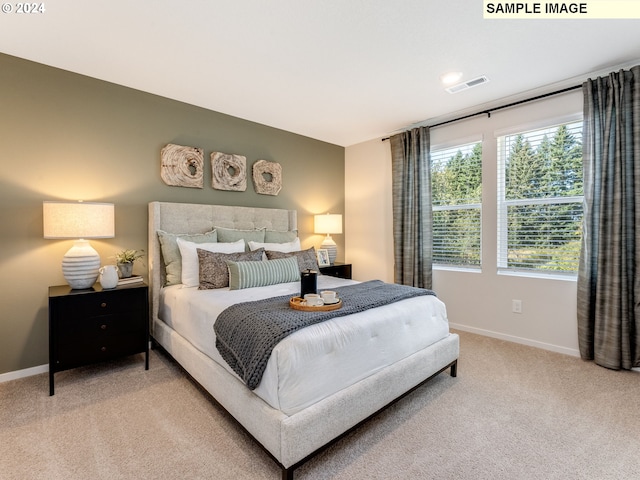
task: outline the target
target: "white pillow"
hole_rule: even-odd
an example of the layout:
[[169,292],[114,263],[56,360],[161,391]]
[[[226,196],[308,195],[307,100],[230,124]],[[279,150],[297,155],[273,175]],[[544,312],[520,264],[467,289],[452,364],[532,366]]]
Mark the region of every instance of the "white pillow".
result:
[[199,285],[199,262],[197,252],[197,248],[216,253],[236,253],[245,251],[245,242],[241,239],[235,242],[226,243],[222,242],[218,243],[198,243],[187,241],[181,238],[177,238],[177,243],[181,254],[182,266],[181,280],[183,285],[190,287]]
[[274,251],[285,253],[288,253],[301,250],[300,242],[299,238],[297,238],[291,242],[281,243],[262,243],[253,241],[249,241],[248,244],[251,251],[256,250],[260,248],[264,248],[265,250]]

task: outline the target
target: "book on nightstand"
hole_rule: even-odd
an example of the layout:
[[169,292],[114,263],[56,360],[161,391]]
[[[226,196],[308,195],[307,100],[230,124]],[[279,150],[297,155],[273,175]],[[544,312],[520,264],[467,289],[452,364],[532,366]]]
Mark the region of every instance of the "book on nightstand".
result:
[[120,278],[118,281],[118,286],[135,284],[139,283],[143,283],[143,277],[139,275],[135,275],[133,276],[124,278]]

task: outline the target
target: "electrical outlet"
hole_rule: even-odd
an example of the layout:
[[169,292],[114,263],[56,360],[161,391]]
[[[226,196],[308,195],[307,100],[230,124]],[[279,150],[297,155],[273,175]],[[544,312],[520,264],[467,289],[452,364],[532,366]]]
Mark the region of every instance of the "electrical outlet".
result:
[[513,301],[512,299],[512,312],[515,313],[521,314],[522,312],[522,301],[518,299],[514,299]]

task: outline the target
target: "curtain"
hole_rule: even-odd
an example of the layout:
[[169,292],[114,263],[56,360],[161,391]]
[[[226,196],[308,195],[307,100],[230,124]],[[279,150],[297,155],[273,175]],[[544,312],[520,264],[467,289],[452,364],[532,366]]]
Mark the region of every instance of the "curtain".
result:
[[394,282],[401,284],[430,289],[432,285],[432,227],[431,182],[429,151],[430,144],[428,127],[420,127],[390,137],[392,160],[393,229],[394,247]]
[[628,369],[640,366],[640,85],[640,64],[628,71],[621,71],[584,83],[583,159],[584,165],[584,205],[583,238],[578,277],[578,297],[577,302],[579,347],[582,358],[612,369]]

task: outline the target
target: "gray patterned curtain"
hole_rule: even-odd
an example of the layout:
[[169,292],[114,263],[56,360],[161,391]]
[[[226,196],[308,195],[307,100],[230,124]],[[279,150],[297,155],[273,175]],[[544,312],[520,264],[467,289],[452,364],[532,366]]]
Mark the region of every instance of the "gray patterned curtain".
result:
[[578,328],[580,352],[583,359],[593,360],[601,366],[613,369],[629,369],[640,366],[640,65],[628,71],[621,71],[583,83],[584,102],[583,147],[585,201],[584,206],[583,238],[578,279]]
[[429,127],[420,127],[390,137],[392,160],[393,227],[394,245],[394,279],[396,283],[430,289],[432,285],[432,227],[431,180],[429,150]]

